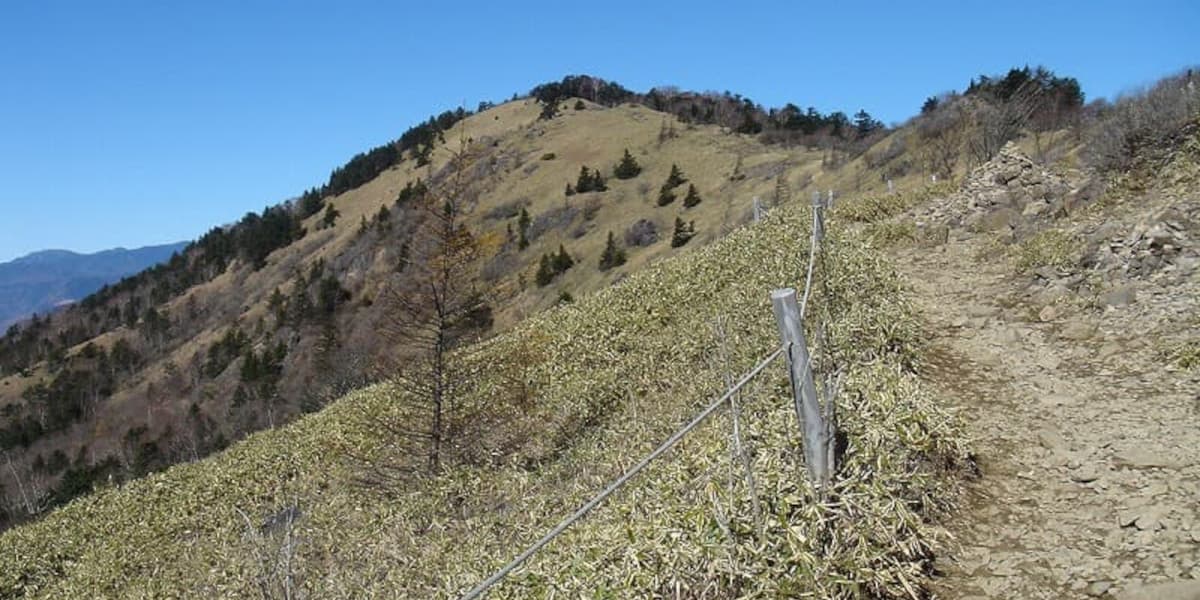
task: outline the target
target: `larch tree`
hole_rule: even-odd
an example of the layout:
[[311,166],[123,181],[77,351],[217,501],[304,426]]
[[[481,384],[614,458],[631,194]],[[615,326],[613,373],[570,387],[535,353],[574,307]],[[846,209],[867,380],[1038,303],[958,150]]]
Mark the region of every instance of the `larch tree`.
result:
[[470,191],[465,171],[471,159],[465,137],[438,179],[430,177],[427,191],[412,201],[419,222],[409,241],[402,274],[396,276],[384,293],[387,309],[383,332],[397,347],[400,357],[394,376],[403,389],[399,397],[402,405],[384,421],[385,431],[407,460],[375,465],[376,475],[391,479],[419,469],[412,459],[422,462],[430,473],[437,473],[445,459],[447,448],[465,427],[460,418],[460,395],[465,379],[452,350],[491,327],[491,312],[476,284],[477,240],[465,224],[464,213]]

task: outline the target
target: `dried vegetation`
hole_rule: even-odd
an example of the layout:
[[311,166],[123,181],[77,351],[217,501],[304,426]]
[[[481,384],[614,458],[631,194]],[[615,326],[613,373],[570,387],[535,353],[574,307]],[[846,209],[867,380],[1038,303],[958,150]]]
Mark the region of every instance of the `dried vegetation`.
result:
[[[217,455],[82,498],[40,521],[0,535],[0,598],[254,596],[282,589],[291,597],[455,597],[495,569],[653,447],[725,387],[725,375],[745,371],[778,343],[767,295],[772,288],[800,283],[807,247],[807,213],[780,207],[758,226],[741,229],[720,242],[634,273],[614,287],[533,317],[504,334],[462,351],[464,365],[475,373],[460,410],[490,422],[479,434],[452,442],[442,474],[388,487],[359,485],[358,462],[341,459],[349,452],[387,460],[396,449],[363,420],[393,417],[404,389],[387,383],[367,387],[282,429],[261,432]],[[588,597],[790,598],[799,596],[904,598],[921,596],[931,569],[932,520],[954,503],[968,457],[956,418],[931,398],[915,374],[922,335],[895,272],[853,234],[833,228],[813,312],[828,320],[828,353],[844,368],[840,399],[848,449],[836,488],[822,501],[806,485],[786,376],[778,365],[765,372],[739,402],[758,497],[752,498],[731,450],[728,416],[711,420],[650,470],[494,590],[489,598]],[[712,324],[719,316],[726,323],[728,356],[719,358]],[[283,511],[291,516],[283,534],[254,524]]]

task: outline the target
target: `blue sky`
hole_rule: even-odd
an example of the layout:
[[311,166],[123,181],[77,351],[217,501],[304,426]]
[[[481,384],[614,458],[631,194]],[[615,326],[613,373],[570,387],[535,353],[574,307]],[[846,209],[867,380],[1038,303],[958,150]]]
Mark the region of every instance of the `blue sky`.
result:
[[971,76],[1037,63],[1079,79],[1089,99],[1110,96],[1200,61],[1200,2],[922,1],[919,8],[891,2],[546,2],[284,2],[207,0],[199,2],[8,0],[0,7],[0,262],[46,247],[86,251],[188,239],[315,185],[356,152],[387,141],[431,113],[488,99],[496,101],[572,72],[599,75],[641,92],[657,84],[740,93],[766,105],[795,104],[851,113],[862,107],[888,123],[912,116],[927,95],[964,86]]

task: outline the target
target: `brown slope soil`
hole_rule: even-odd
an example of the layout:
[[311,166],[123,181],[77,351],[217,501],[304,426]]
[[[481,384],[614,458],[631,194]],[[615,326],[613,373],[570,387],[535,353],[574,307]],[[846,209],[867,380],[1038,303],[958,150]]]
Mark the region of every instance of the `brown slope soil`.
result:
[[[950,226],[946,243],[896,248],[896,263],[905,274],[933,336],[928,374],[948,400],[963,407],[982,473],[971,488],[969,503],[950,529],[951,539],[938,562],[940,598],[1200,598],[1200,370],[1180,356],[1180,348],[1195,348],[1200,331],[1200,269],[1195,268],[1200,204],[1193,183],[1108,202],[1060,219],[1045,218],[1036,228],[1060,230],[1081,245],[1073,264],[1022,270],[1013,266],[1023,244],[1015,222],[989,234]],[[1168,244],[1147,242],[1161,229],[1173,236]],[[954,212],[925,206],[924,216]]]

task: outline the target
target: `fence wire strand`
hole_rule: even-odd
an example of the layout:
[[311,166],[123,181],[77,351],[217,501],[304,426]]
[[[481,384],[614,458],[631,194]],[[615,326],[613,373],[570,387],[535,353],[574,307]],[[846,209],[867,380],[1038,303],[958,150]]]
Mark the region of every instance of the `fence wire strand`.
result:
[[534,554],[573,524],[585,516],[645,468],[655,459],[670,449],[688,433],[703,422],[743,387],[783,353],[784,348],[779,347],[746,374],[731,388],[683,427],[677,431],[652,452],[573,513],[561,521],[551,530],[506,565],[461,597],[461,600],[472,600],[476,599],[522,564]]
[[[511,561],[462,596],[459,600],[476,600],[525,562],[535,553],[593,510],[649,465],[654,460],[669,450],[691,431],[702,423],[725,403],[730,402],[736,393],[775,360],[791,349],[781,346],[760,362],[720,397],[673,434],[653,451],[569,516],[560,521],[554,528],[528,547]],[[814,205],[812,228],[810,234],[810,247],[803,295],[800,307],[800,318],[804,318],[812,289],[815,262],[818,256],[818,228],[824,228],[819,211]],[[825,350],[825,331],[820,332],[822,350]],[[810,352],[805,369],[810,369],[813,357]],[[832,404],[832,397],[827,400]]]

